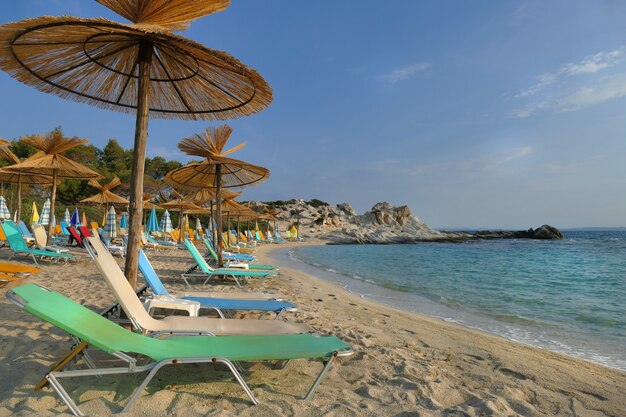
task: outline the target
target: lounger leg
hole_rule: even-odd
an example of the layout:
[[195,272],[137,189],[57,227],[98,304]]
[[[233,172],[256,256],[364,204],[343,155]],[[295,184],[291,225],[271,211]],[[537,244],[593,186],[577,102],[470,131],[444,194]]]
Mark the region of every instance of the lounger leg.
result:
[[284,308],[281,309],[281,310],[277,312],[275,319],[276,320],[287,310]]
[[243,379],[233,363],[227,359],[221,358],[216,358],[215,361],[223,363],[229,368],[236,379],[242,387],[254,405],[258,405],[259,403],[248,386]]
[[67,392],[58,381],[53,373],[51,373],[47,375],[46,374],[46,378],[55,391],[59,396],[65,403],[74,415],[79,416],[85,416],[80,410],[76,404],[71,398]]
[[238,287],[241,287],[241,283],[239,281],[236,276],[232,275],[233,278]]
[[139,386],[133,393],[129,399],[126,405],[121,412],[127,412],[128,410],[137,399],[141,393],[146,387],[151,380],[155,375],[162,367],[172,363],[169,361],[162,361],[155,366],[149,373]]
[[36,266],[37,265],[38,265],[37,261],[35,256],[31,254],[31,256]]
[[258,402],[250,389],[241,376],[232,362],[224,358],[213,358],[209,360],[183,359],[176,361],[171,361],[169,360],[158,363],[149,373],[140,385],[134,392],[127,403],[122,412],[127,412],[128,410],[137,399],[141,393],[158,371],[164,366],[177,363],[185,363],[220,362],[225,364],[229,369],[235,378],[242,387],[254,405],[258,405]]
[[291,360],[278,360],[274,365],[274,369],[283,369],[287,367]]
[[325,361],[324,362],[324,367],[316,379],[305,397],[305,400],[309,400],[314,394],[318,386],[323,378],[330,368],[331,365],[334,359],[337,356],[336,351],[330,358]]

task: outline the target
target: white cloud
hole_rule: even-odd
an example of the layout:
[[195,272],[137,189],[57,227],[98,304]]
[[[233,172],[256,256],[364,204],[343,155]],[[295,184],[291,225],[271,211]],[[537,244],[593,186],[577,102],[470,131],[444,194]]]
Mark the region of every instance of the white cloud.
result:
[[512,161],[517,159],[522,158],[531,154],[533,150],[533,148],[529,146],[526,146],[513,149],[509,152],[501,155],[495,160],[494,165],[501,165]]
[[600,52],[587,57],[578,63],[574,63],[566,64],[562,69],[563,72],[569,75],[588,73],[595,73],[603,69],[614,66],[621,62],[622,48],[606,52]]
[[610,51],[601,52],[585,57],[579,62],[565,64],[555,71],[550,73],[546,73],[536,77],[537,82],[533,85],[515,96],[518,98],[533,96],[544,90],[549,86],[558,82],[566,77],[584,74],[592,74],[617,65],[623,61],[623,49],[621,47]]
[[526,118],[541,111],[551,110],[557,113],[561,113],[579,110],[614,99],[626,96],[626,73],[621,73],[616,75],[603,78],[595,84],[590,86],[581,86],[575,91],[571,93],[566,93],[556,97],[534,103],[515,109],[511,112],[511,116],[515,118]]
[[417,63],[395,69],[388,73],[380,76],[378,78],[391,84],[394,84],[400,81],[405,80],[411,77],[417,73],[425,71],[430,68],[430,64],[425,62]]

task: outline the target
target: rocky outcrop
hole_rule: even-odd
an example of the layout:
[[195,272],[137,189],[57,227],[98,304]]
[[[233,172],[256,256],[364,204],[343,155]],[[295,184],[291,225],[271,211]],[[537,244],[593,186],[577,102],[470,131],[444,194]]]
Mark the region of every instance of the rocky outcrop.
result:
[[562,232],[556,228],[548,225],[543,225],[535,230],[531,229],[528,231],[532,239],[563,239],[564,237]]
[[298,227],[302,236],[321,238],[335,244],[375,244],[412,243],[428,241],[461,242],[478,239],[563,239],[563,234],[557,229],[547,224],[535,229],[529,229],[525,231],[495,231],[459,232],[435,231],[416,217],[408,206],[393,207],[389,202],[380,202],[360,216],[349,203],[342,203],[335,206],[316,199],[308,201],[300,199],[287,200],[289,201],[257,202],[250,202],[248,206],[259,212],[272,212],[279,221],[280,230],[284,230],[294,225]]

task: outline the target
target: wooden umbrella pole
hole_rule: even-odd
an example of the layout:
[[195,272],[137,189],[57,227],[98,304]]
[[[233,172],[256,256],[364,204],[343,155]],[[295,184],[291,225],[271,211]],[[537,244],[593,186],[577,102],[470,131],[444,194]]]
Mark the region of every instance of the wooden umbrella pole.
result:
[[150,76],[150,69],[153,52],[153,45],[151,41],[143,40],[139,44],[138,59],[138,96],[132,170],[130,193],[129,216],[129,226],[128,245],[125,266],[125,274],[132,287],[136,289],[137,274],[141,234],[143,199],[143,185],[149,114]]
[[216,247],[216,232],[214,224],[215,222],[213,208],[213,203],[211,199],[210,204],[210,223],[209,227],[212,233],[212,240],[214,248]]
[[215,195],[216,205],[216,222],[217,228],[216,232],[217,236],[217,244],[216,248],[218,256],[218,266],[220,269],[223,265],[222,247],[220,239],[222,238],[222,230],[221,195],[221,164],[217,164],[215,171],[215,179],[216,183],[215,185],[216,191]]
[[54,213],[56,200],[57,182],[57,176],[58,174],[56,169],[53,169],[52,182],[51,200],[50,211],[50,218],[48,230],[48,242],[50,243],[52,239],[53,229],[53,225],[51,220],[52,218],[52,213]]
[[179,242],[182,242],[183,240],[183,207],[181,202],[181,204],[179,213]]
[[18,175],[17,190],[17,216],[16,221],[18,225],[21,218],[21,202],[22,182],[22,175]]
[[240,242],[240,217],[241,216],[237,215],[237,237],[236,235],[237,244],[241,243]]
[[230,247],[230,226],[231,228],[230,219],[230,211],[227,211],[227,243]]

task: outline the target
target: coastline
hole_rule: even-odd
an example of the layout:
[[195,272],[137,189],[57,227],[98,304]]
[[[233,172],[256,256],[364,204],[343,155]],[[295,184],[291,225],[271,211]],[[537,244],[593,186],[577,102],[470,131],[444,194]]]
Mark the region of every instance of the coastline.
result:
[[[493,399],[484,401],[477,409],[464,401],[451,408],[474,415],[486,414],[503,415],[593,415],[619,416],[626,414],[626,401],[622,390],[626,383],[626,372],[564,354],[520,343],[489,333],[419,313],[404,311],[348,291],[337,284],[282,265],[280,270],[290,275],[297,286],[313,285],[312,297],[331,291],[337,300],[333,306],[354,317],[383,317],[371,320],[352,320],[357,334],[386,335],[376,340],[385,342],[378,350],[384,352],[399,350],[404,351],[399,356],[406,360],[413,355],[421,356],[421,366],[432,371],[443,364],[449,380],[444,383],[457,394],[447,393],[461,401],[463,392],[476,400],[482,397],[466,389],[472,386]],[[323,240],[264,247],[257,251],[263,262],[276,262],[273,252],[290,246],[326,244]],[[371,344],[364,338],[356,339],[358,351],[372,351]],[[450,408],[446,408],[441,412],[451,412]],[[421,377],[422,383],[428,380]],[[363,315],[363,311],[371,312]]]
[[[273,247],[270,254],[272,261],[337,284],[347,291],[355,293],[366,299],[401,310],[439,319],[490,334],[499,336],[511,341],[552,351],[626,372],[626,363],[623,346],[619,341],[606,339],[593,334],[593,330],[572,328],[571,322],[555,320],[549,313],[542,316],[534,316],[532,311],[517,311],[515,305],[510,306],[513,310],[500,310],[501,314],[493,315],[474,299],[461,299],[452,287],[449,293],[439,287],[435,298],[419,293],[419,285],[429,285],[418,279],[416,284],[389,278],[402,273],[420,275],[414,268],[393,269],[388,263],[380,269],[369,261],[379,250],[359,251],[369,245],[356,245],[346,251],[337,251],[331,242],[330,246],[325,240],[314,239],[304,245]],[[395,249],[388,250],[388,246],[381,246],[380,255],[387,258]],[[429,254],[419,253],[417,262],[428,262]],[[448,273],[445,269],[439,268],[437,276]],[[442,264],[442,258],[433,258],[433,262]],[[301,251],[305,248],[316,247],[320,249]],[[398,252],[406,247],[398,244]],[[402,252],[401,258],[408,256],[408,252]],[[494,306],[486,298],[485,305]],[[434,270],[430,267],[426,269],[432,275]],[[367,257],[361,262],[361,255]],[[562,314],[572,313],[571,309]],[[503,311],[511,311],[508,316]],[[450,284],[449,278],[445,283]]]
[[[321,368],[317,361],[295,361],[283,370],[275,370],[263,363],[245,364],[244,377],[262,404],[252,407],[245,399],[245,395],[228,373],[208,367],[178,366],[167,369],[153,381],[127,415],[131,417],[167,413],[172,415],[251,416],[440,416],[444,415],[571,416],[620,416],[626,414],[626,399],[623,394],[626,373],[579,359],[522,344],[438,319],[389,307],[348,292],[338,285],[282,265],[278,276],[253,284],[250,290],[276,292],[298,305],[298,311],[284,316],[289,320],[309,323],[321,332],[334,334],[352,346],[356,352],[352,357],[338,359],[311,400],[303,401],[302,396]],[[67,352],[71,344],[64,333],[20,310],[3,297],[12,284],[0,289],[0,416],[25,416],[69,415],[68,410],[55,393],[48,389],[35,393],[32,389],[51,364]],[[87,260],[74,264],[44,266],[44,272],[27,280],[57,291],[97,311],[112,302],[113,298],[92,262]],[[70,384],[72,396],[87,415],[108,415],[118,412],[138,382],[131,376],[88,378]],[[147,255],[171,292],[188,290],[177,276],[192,262],[185,251],[166,251]],[[270,260],[272,250],[301,244],[261,245],[257,251],[262,263]],[[238,291],[235,286],[219,286],[219,291]]]

